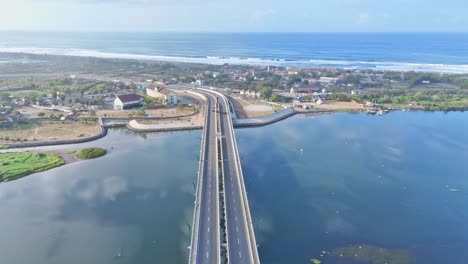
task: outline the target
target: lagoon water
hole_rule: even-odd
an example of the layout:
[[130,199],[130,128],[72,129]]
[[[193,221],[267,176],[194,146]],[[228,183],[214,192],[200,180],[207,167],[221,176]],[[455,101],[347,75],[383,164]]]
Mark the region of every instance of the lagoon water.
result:
[[381,117],[358,114],[336,114],[328,116],[311,117],[297,116],[268,127],[236,131],[242,158],[243,168],[257,234],[260,255],[263,263],[309,263],[312,258],[322,259],[326,263],[360,263],[343,261],[330,257],[320,258],[321,252],[353,245],[367,245],[389,249],[407,249],[416,259],[416,263],[468,263],[468,113],[395,112]]
[[[466,263],[468,257],[468,115],[464,113],[395,112],[381,117],[361,114],[338,114],[319,116],[297,116],[266,127],[236,130],[247,189],[262,262],[270,264],[309,263],[312,258],[322,259],[326,263],[360,263],[330,256],[320,257],[321,252],[353,245],[367,245],[389,249],[402,249],[414,256],[417,263]],[[1,263],[15,264],[30,263],[42,264],[57,263],[186,263],[190,233],[186,222],[191,223],[193,211],[193,182],[197,174],[201,131],[161,134],[137,134],[123,130],[112,130],[106,138],[78,146],[60,147],[66,149],[97,145],[112,149],[108,155],[96,160],[78,162],[11,182],[0,184],[0,247]]]
[[194,189],[192,181],[196,180],[201,132],[137,135],[124,130],[110,131],[108,136],[98,141],[74,146],[66,146],[65,149],[77,149],[87,146],[101,146],[110,150],[110,154],[95,160],[78,162],[45,172],[33,175],[11,182],[0,184],[0,263],[11,264],[33,263],[38,264],[63,264],[94,263],[99,264],[122,263],[185,263],[188,256],[189,232],[186,222],[191,223],[193,213]]

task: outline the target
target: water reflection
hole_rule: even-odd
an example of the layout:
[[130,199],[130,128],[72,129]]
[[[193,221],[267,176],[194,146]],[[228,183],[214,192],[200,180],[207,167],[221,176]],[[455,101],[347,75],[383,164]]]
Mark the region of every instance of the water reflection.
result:
[[[142,263],[185,263],[188,251],[189,237],[186,222],[191,223],[193,204],[192,178],[197,174],[198,162],[194,158],[199,152],[199,133],[148,134],[145,140],[123,130],[110,132],[109,136],[95,142],[77,146],[65,146],[64,149],[81,148],[89,145],[113,148],[108,155],[96,160],[79,162],[0,185],[0,245],[1,263]],[[58,147],[44,148],[53,149]]]
[[[447,250],[447,248],[468,248],[468,213],[468,181],[466,177],[468,169],[468,115],[464,113],[435,113],[413,112],[409,113],[393,113],[383,116],[339,114],[311,118],[297,116],[268,127],[238,130],[239,147],[243,155],[243,168],[259,244],[260,257],[264,263],[306,263],[323,251],[329,251],[355,244],[378,245],[384,248],[399,248],[407,250],[420,263],[466,263],[467,250]],[[451,262],[433,262],[434,259],[450,259]],[[338,263],[354,263],[352,258]],[[461,190],[456,193],[449,189]],[[425,251],[420,248],[432,248]]]

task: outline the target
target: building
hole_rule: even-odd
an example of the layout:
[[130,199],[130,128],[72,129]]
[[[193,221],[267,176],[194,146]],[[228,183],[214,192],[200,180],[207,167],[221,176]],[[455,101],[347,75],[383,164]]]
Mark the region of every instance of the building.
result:
[[319,83],[324,84],[334,84],[336,83],[338,79],[337,78],[329,77],[320,77],[320,79],[318,81]]
[[118,95],[114,101],[114,109],[119,110],[129,109],[129,108],[141,106],[142,102],[142,97],[136,94],[127,94],[125,95]]
[[147,95],[153,97],[158,98],[162,98],[164,99],[164,103],[168,105],[175,105],[178,103],[178,99],[176,94],[173,91],[161,86],[157,86],[153,84],[152,84],[147,87],[146,91]]
[[198,79],[200,80],[196,80],[196,85],[200,86],[204,86],[206,83],[206,81],[202,79]]

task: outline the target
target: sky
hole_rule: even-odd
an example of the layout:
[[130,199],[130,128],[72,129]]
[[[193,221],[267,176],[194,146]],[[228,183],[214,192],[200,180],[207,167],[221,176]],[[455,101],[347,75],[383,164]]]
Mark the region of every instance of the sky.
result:
[[468,32],[468,0],[394,0],[390,1],[380,0],[247,0],[75,0],[0,0],[0,30],[25,30],[90,31],[156,31],[199,32]]

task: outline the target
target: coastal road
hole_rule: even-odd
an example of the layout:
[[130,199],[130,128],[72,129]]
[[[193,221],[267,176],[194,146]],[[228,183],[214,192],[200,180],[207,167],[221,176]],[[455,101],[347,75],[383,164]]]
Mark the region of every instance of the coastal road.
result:
[[191,252],[191,258],[188,263],[207,264],[211,264],[220,263],[220,244],[219,221],[219,199],[218,176],[216,133],[216,113],[212,111],[214,105],[215,99],[212,95],[206,94],[207,98],[207,108],[208,106],[206,127],[204,130],[205,146],[205,150],[200,160],[202,168],[200,196],[199,205],[197,200],[195,210],[199,210],[198,226],[196,239],[192,243],[192,249],[196,248],[196,252]]
[[237,166],[236,161],[238,153],[234,146],[234,138],[232,126],[228,119],[232,117],[226,108],[225,101],[219,98],[220,107],[220,123],[222,139],[224,182],[226,206],[226,215],[227,221],[226,225],[228,237],[228,260],[230,264],[241,264],[258,263],[256,244],[252,247],[248,229],[249,227],[246,209],[248,210],[248,205],[245,206],[242,189],[243,185],[243,180],[241,181],[242,174],[238,170],[242,169]]

